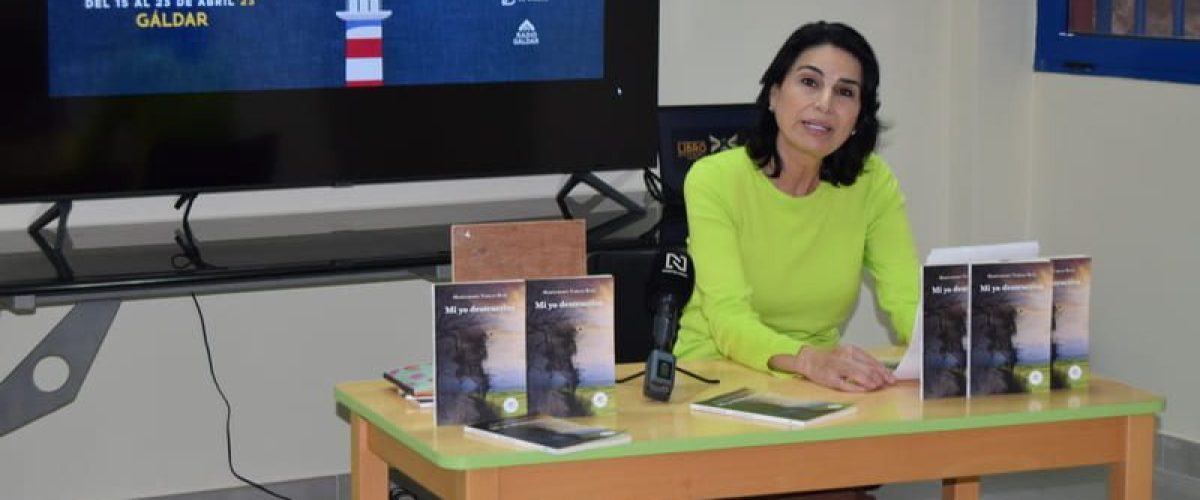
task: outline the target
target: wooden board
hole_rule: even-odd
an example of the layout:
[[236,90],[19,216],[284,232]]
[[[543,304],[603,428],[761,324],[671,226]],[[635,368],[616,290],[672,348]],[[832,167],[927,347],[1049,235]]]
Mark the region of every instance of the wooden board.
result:
[[455,225],[451,227],[452,281],[471,281],[572,276],[586,276],[586,225],[583,219],[556,220]]

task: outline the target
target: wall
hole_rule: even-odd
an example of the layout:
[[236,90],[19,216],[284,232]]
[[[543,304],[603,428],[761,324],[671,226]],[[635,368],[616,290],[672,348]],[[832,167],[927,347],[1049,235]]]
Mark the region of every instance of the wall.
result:
[[1200,123],[1200,90],[1198,86],[1116,79],[1039,74],[1035,77],[1034,136],[1033,233],[1050,253],[1088,253],[1093,256],[1092,335],[1093,368],[1102,375],[1120,379],[1167,397],[1167,410],[1160,421],[1160,431],[1200,443],[1200,392],[1196,388],[1195,358],[1200,349],[1200,336],[1192,314],[1196,296],[1195,285],[1200,279],[1196,259],[1200,254],[1200,225],[1196,218],[1195,186],[1200,185],[1200,169],[1193,146]]

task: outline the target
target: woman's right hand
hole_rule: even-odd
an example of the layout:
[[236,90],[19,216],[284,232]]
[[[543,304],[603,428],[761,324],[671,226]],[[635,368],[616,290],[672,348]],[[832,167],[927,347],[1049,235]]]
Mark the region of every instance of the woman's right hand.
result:
[[864,392],[877,390],[894,384],[896,380],[893,374],[880,362],[859,347],[847,345],[830,348],[811,346],[802,347],[795,357],[794,365],[796,373],[820,385],[847,392]]

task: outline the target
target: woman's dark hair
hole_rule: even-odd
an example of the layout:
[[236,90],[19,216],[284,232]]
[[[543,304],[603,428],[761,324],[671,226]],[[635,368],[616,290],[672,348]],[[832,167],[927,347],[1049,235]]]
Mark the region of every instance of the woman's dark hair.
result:
[[881,128],[877,115],[880,105],[878,94],[880,75],[878,62],[870,45],[860,33],[845,24],[820,21],[803,25],[791,34],[775,56],[760,80],[762,87],[756,101],[759,118],[747,141],[747,153],[759,167],[767,169],[767,176],[778,177],[781,171],[781,161],[776,142],[779,129],[774,115],[769,108],[771,90],[785,80],[793,64],[804,51],[817,46],[828,45],[841,49],[855,57],[861,66],[863,79],[860,91],[861,107],[853,133],[844,144],[822,161],[819,178],[836,186],[852,185],[863,170],[866,159],[876,148]]

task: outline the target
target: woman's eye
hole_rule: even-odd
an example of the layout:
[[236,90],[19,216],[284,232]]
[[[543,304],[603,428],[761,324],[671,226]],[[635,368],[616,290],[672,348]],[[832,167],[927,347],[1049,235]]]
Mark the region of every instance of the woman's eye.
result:
[[817,86],[817,80],[811,77],[800,77],[800,83],[805,86],[809,87],[813,87]]
[[854,89],[848,88],[843,88],[838,91],[839,95],[843,96],[844,97],[853,97],[856,95]]

